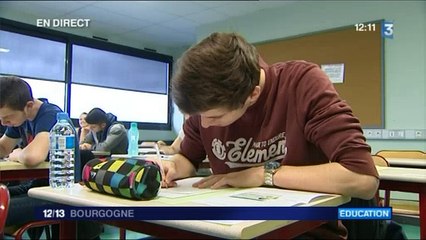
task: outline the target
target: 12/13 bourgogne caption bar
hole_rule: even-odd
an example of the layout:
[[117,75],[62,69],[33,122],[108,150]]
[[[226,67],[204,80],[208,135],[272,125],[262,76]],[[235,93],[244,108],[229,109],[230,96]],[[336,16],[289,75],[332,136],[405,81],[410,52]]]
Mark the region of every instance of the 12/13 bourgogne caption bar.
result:
[[357,219],[361,220],[372,219],[381,219],[388,220],[392,219],[392,208],[388,207],[368,208],[349,208],[327,207],[89,207],[53,206],[48,208],[44,207],[36,208],[36,218],[43,219],[83,220],[81,219],[96,220],[111,220],[115,219],[128,220],[325,220],[348,219]]

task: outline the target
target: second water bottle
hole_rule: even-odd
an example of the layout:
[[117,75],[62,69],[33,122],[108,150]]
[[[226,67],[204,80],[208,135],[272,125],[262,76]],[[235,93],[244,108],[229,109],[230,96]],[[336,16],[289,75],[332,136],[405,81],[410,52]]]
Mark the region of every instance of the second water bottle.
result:
[[137,123],[133,122],[132,121],[131,126],[128,132],[128,138],[129,142],[128,149],[128,155],[133,156],[138,156],[138,147],[139,135],[139,131],[137,127]]

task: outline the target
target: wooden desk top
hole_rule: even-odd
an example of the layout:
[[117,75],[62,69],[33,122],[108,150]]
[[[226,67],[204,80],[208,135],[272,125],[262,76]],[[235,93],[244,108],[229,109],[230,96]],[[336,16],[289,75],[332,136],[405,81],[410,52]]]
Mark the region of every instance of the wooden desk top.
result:
[[377,169],[379,174],[380,179],[387,180],[391,180],[407,182],[426,183],[426,169],[415,168],[393,167],[384,167],[376,166]]
[[40,164],[34,167],[28,167],[21,163],[10,161],[5,160],[7,161],[2,160],[1,162],[0,160],[0,171],[14,170],[39,169],[48,169],[49,167],[49,162],[43,162]]
[[[53,189],[49,187],[40,187],[30,189],[28,194],[32,197],[51,201],[68,205],[75,206],[132,206],[136,207],[147,206],[202,206],[202,204],[192,202],[194,198],[208,198],[222,194],[225,194],[242,189],[231,188],[218,190],[211,193],[207,193],[191,197],[186,197],[178,199],[172,199],[159,197],[149,201],[137,201],[120,198],[105,194],[98,193],[76,183],[73,188],[67,189]],[[295,222],[294,220],[255,221],[251,220],[243,221],[230,225],[217,223],[208,221],[182,220],[159,220],[157,221],[145,221],[157,224],[170,227],[227,239],[242,239],[253,238],[270,232],[276,229],[281,228]],[[338,195],[328,195],[312,202],[307,205],[312,206],[337,206],[348,202],[351,198]]]
[[426,168],[426,159],[421,159],[403,158],[386,158],[390,165],[408,167],[415,167]]

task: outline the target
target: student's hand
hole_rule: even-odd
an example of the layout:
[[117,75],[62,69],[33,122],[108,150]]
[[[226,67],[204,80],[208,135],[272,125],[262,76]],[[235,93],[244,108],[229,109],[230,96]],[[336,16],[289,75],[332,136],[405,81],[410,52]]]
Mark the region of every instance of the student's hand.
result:
[[162,187],[173,187],[177,186],[177,183],[175,181],[177,173],[176,169],[176,165],[174,161],[162,161],[162,165],[164,170],[165,177],[162,182]]
[[92,146],[91,144],[87,143],[82,143],[84,144],[80,144],[80,149],[83,150],[90,150]]
[[176,154],[176,151],[170,146],[163,145],[159,145],[159,150],[163,152],[163,153],[167,155],[171,155]]
[[227,173],[229,174],[212,175],[205,178],[193,184],[193,187],[204,188],[210,188],[214,189],[230,187],[258,187],[263,185],[264,179],[264,170],[263,165],[259,167],[255,167],[237,172]]
[[161,147],[162,146],[167,146],[167,145],[164,141],[160,140],[158,142],[157,140],[157,144]]
[[82,127],[81,130],[81,135],[84,136],[86,135],[90,132],[90,128],[88,127]]
[[21,152],[22,154],[22,149],[20,148],[16,148],[18,149],[14,149],[9,155],[8,159],[9,161],[20,162],[19,160],[20,158]]

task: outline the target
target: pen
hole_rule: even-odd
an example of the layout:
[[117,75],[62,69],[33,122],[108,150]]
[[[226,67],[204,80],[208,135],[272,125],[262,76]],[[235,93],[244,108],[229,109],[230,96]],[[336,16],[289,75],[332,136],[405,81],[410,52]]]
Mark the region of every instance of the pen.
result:
[[158,161],[159,161],[160,170],[162,177],[162,178],[164,181],[166,188],[168,188],[167,183],[165,179],[165,175],[161,156],[158,143],[155,143],[155,147]]

